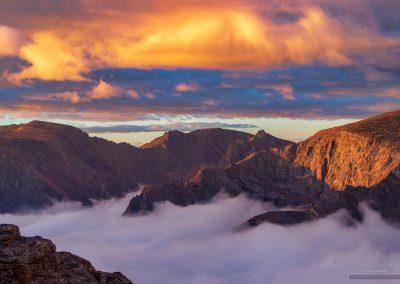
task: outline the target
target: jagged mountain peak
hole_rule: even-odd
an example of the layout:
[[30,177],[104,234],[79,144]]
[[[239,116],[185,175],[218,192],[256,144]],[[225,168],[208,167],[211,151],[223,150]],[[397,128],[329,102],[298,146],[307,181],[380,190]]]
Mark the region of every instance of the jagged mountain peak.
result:
[[267,134],[265,131],[265,130],[262,129],[258,131],[255,135],[256,136],[263,136]]
[[145,143],[141,148],[145,149],[147,148],[160,147],[164,145],[169,141],[173,140],[179,137],[181,137],[185,135],[186,134],[177,130],[172,130],[167,132],[166,132],[161,136],[148,143]]

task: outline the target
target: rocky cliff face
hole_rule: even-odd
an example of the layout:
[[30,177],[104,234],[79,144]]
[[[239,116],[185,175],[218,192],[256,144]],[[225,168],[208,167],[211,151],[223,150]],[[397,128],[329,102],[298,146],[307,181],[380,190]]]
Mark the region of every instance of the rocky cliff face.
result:
[[245,192],[255,198],[273,202],[278,205],[301,205],[309,209],[297,213],[289,212],[269,213],[248,221],[253,225],[263,221],[278,222],[290,224],[322,217],[332,213],[341,208],[348,209],[354,219],[361,219],[357,206],[360,201],[367,201],[371,207],[381,212],[384,217],[400,221],[400,211],[396,209],[399,201],[400,181],[400,111],[396,111],[351,124],[322,131],[302,142],[250,154],[244,159],[224,169],[211,168],[201,170],[194,177],[183,183],[172,183],[146,187],[141,194],[133,198],[125,213],[131,214],[152,209],[155,202],[166,200],[178,205],[184,206],[199,202],[205,202],[222,190],[233,196]]
[[259,150],[270,145],[282,146],[290,144],[290,142],[276,138],[259,134],[255,135],[234,131],[219,129],[206,129],[185,134],[177,131],[171,131],[141,148],[137,148],[125,143],[117,144],[100,138],[90,137],[79,129],[70,126],[36,121],[26,124],[0,127],[0,185],[0,212],[13,212],[30,208],[39,208],[45,205],[50,205],[55,200],[72,200],[90,204],[90,199],[102,199],[122,196],[126,193],[137,189],[139,184],[156,184],[162,182],[180,181],[192,176],[200,167],[224,166],[244,158],[250,151]]
[[127,284],[132,282],[120,273],[108,273],[98,271],[86,260],[67,252],[56,252],[56,247],[51,241],[38,237],[21,237],[17,226],[4,224],[0,226],[0,283],[20,284],[37,283],[104,283]]
[[287,159],[296,164],[309,168],[314,176],[318,179],[324,181],[328,187],[338,190],[342,190],[349,186],[360,186],[369,188],[379,183],[400,165],[400,111],[389,113],[355,123],[322,131],[316,134],[305,141],[296,145],[292,145],[287,151],[288,155],[283,154]]

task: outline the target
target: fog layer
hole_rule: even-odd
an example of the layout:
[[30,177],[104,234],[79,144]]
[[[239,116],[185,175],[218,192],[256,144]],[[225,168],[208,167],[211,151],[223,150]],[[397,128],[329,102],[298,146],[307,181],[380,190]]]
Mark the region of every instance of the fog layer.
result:
[[[76,203],[61,203],[40,212],[21,215],[0,215],[0,223],[12,223],[20,226],[22,234],[28,236],[39,235],[50,239],[56,244],[59,251],[69,251],[89,260],[97,269],[105,271],[120,271],[137,283],[209,283],[314,283],[355,283],[349,280],[349,275],[370,274],[400,274],[400,231],[381,220],[376,213],[364,208],[366,218],[364,223],[355,227],[346,227],[339,221],[345,213],[341,212],[323,220],[291,227],[283,227],[271,224],[264,224],[249,230],[237,230],[238,226],[251,217],[273,207],[240,196],[232,199],[220,197],[206,205],[197,205],[181,208],[168,203],[160,204],[154,213],[144,216],[120,217],[129,202],[131,195],[122,199],[98,202],[93,208],[85,208]],[[367,283],[379,283],[371,280]]]

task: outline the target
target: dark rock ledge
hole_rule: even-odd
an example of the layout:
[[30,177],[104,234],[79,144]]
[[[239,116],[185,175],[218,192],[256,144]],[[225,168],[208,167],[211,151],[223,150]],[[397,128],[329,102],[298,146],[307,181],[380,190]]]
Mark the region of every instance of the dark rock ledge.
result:
[[2,224],[0,227],[0,283],[20,284],[31,283],[98,283],[127,284],[132,282],[119,272],[113,273],[109,273],[98,271],[92,266],[90,262],[77,256],[67,252],[56,252],[56,247],[51,241],[40,237],[24,237],[20,235],[19,229],[16,225]]

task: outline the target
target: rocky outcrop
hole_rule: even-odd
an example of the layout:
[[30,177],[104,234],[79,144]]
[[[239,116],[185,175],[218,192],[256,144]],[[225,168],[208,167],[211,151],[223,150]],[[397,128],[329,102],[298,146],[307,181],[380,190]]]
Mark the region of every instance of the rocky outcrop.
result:
[[363,215],[359,208],[359,203],[367,198],[369,191],[365,188],[360,188],[354,189],[355,188],[342,191],[327,190],[323,192],[308,206],[300,210],[296,210],[286,211],[288,210],[271,211],[258,215],[250,219],[246,223],[246,225],[253,227],[265,222],[267,222],[282,225],[293,225],[311,221],[325,217],[336,212],[341,209],[347,210],[349,217],[342,221],[344,221],[346,225],[353,225],[354,221],[361,222],[363,219]]
[[83,283],[100,283],[127,284],[132,282],[119,272],[115,273],[109,273],[98,271],[86,260],[67,252],[56,252],[56,247],[51,241],[38,237],[22,237],[19,232],[19,228],[14,225],[0,224],[0,283],[20,284],[37,283],[74,283],[78,284]]
[[298,224],[316,219],[316,217],[309,211],[270,211],[265,213],[258,215],[248,220],[245,225],[253,227],[257,226],[262,223],[267,222],[275,224],[284,225],[293,225]]
[[272,145],[287,145],[291,142],[261,134],[253,135],[241,132],[221,129],[207,129],[186,133],[171,131],[141,148],[137,148],[126,143],[117,144],[100,138],[90,137],[79,129],[65,125],[36,121],[27,124],[4,126],[0,127],[0,201],[0,213],[11,212],[27,209],[34,209],[49,205],[55,200],[69,200],[78,201],[90,205],[92,199],[105,199],[122,196],[128,192],[136,190],[139,184],[156,184],[164,182],[181,181],[193,175],[199,168],[214,166],[223,167],[243,158],[251,151],[266,148]]
[[147,187],[138,195],[132,199],[125,213],[130,214],[151,210],[156,202],[167,200],[175,204],[183,206],[207,201],[219,192],[226,192],[233,196],[243,192],[254,198],[274,202],[277,206],[291,205],[306,208],[298,211],[287,211],[269,212],[249,220],[249,224],[256,225],[263,221],[285,224],[293,224],[326,216],[342,208],[347,209],[355,220],[361,220],[362,216],[358,209],[359,202],[365,201],[374,209],[379,211],[386,218],[400,221],[400,211],[398,205],[400,201],[400,110],[347,125],[322,131],[302,142],[252,153],[242,160],[224,169],[209,168],[200,170],[194,177],[183,183],[172,183]]

